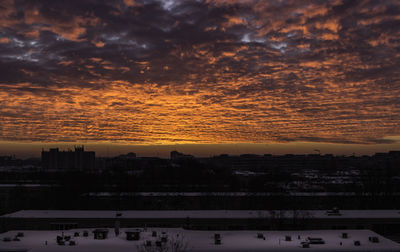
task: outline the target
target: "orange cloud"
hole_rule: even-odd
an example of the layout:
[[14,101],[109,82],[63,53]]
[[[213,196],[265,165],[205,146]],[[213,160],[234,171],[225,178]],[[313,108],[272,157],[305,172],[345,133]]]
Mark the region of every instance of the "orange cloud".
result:
[[202,4],[190,1],[177,2],[175,8],[166,8],[158,1],[138,6],[136,1],[112,2],[96,5],[96,12],[87,11],[77,2],[64,1],[65,9],[76,10],[62,17],[64,9],[44,8],[39,3],[28,9],[20,7],[25,15],[16,20],[13,12],[0,10],[9,20],[1,41],[0,70],[5,74],[0,76],[0,140],[21,141],[86,141],[153,144],[198,143],[260,143],[301,141],[370,144],[385,142],[388,136],[400,135],[398,68],[399,64],[397,18],[392,12],[369,1],[351,3],[338,1],[206,1]]
[[11,41],[7,38],[3,37],[4,38],[0,38],[0,43],[8,43]]

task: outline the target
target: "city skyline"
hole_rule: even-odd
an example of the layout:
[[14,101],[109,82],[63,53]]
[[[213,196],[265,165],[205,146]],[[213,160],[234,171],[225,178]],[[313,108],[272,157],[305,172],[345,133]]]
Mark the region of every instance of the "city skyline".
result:
[[24,156],[38,156],[42,147],[84,145],[98,153],[126,153],[130,150],[145,155],[162,156],[174,149],[200,156],[246,153],[313,153],[315,149],[334,154],[370,154],[400,149],[400,81],[400,45],[399,41],[400,5],[398,1],[266,1],[244,0],[225,1],[203,0],[194,1],[128,0],[116,0],[103,2],[85,1],[19,1],[5,0],[0,5],[0,153]]
[[4,144],[0,144],[0,151],[1,155],[14,156],[18,158],[39,158],[42,150],[48,150],[53,148],[57,148],[61,151],[66,151],[73,150],[77,146],[84,146],[87,151],[95,151],[98,157],[113,157],[133,152],[139,157],[151,157],[170,158],[170,151],[177,151],[197,157],[208,157],[222,155],[222,154],[235,155],[249,154],[262,155],[266,154],[279,155],[293,154],[298,155],[318,154],[323,155],[328,154],[338,156],[361,156],[366,155],[371,156],[377,153],[387,153],[390,151],[398,151],[400,148],[395,144],[367,145],[351,145],[353,144],[344,145],[325,143],[300,143],[296,142],[292,143],[262,144],[248,144],[244,143],[230,144],[187,144],[165,145],[129,145],[97,143],[21,143],[9,142]]

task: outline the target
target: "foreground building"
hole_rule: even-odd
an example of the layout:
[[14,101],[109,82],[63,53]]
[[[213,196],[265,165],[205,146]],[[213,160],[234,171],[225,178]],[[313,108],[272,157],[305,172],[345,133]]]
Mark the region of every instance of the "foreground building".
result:
[[101,229],[109,235],[98,239],[91,229],[78,229],[66,231],[10,231],[0,235],[0,251],[25,251],[36,252],[53,251],[90,252],[161,251],[189,251],[198,252],[221,251],[237,252],[246,251],[302,251],[306,250],[317,251],[379,251],[383,252],[394,251],[400,251],[400,245],[369,230],[329,230],[307,231],[198,231],[175,228],[148,228],[136,230],[141,234],[130,240],[123,232],[118,235],[111,230]]
[[114,227],[115,221],[119,221],[121,227],[143,227],[147,226],[160,227],[183,227],[187,229],[210,230],[294,230],[322,230],[369,229],[383,235],[400,233],[400,210],[339,210],[332,210],[284,211],[280,210],[272,211],[230,210],[209,210],[187,211],[178,210],[164,211],[117,211],[65,210],[24,210],[0,216],[0,222],[5,230],[64,230],[76,228],[91,228]]

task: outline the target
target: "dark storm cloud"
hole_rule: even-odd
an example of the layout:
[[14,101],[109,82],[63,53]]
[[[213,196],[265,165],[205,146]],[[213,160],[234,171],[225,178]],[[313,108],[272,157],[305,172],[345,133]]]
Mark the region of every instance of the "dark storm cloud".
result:
[[[42,0],[38,1],[4,0],[0,5],[0,95],[3,100],[0,113],[4,119],[1,124],[1,139],[62,141],[71,140],[154,142],[235,142],[300,141],[346,143],[385,143],[392,141],[384,137],[400,134],[399,122],[400,64],[400,5],[398,1],[312,1],[200,0],[196,1],[150,0],[66,1]],[[19,131],[14,128],[23,125]]]

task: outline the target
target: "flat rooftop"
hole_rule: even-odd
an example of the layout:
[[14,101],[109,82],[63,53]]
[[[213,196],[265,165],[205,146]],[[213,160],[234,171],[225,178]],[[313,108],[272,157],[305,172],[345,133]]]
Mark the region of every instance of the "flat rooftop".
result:
[[[165,232],[168,237],[168,240],[165,246],[169,246],[171,241],[182,241],[181,244],[187,244],[187,251],[199,252],[214,251],[227,251],[231,252],[252,251],[303,251],[308,249],[302,248],[301,242],[307,241],[307,237],[319,238],[323,239],[324,244],[310,244],[310,251],[400,251],[400,245],[373,232],[368,230],[347,230],[291,231],[200,231],[186,230],[174,228],[147,228],[147,230],[142,230],[139,241],[127,241],[124,231],[127,229],[121,229],[120,236],[115,236],[113,229],[109,229],[108,238],[104,240],[94,240],[92,231],[94,229],[86,229],[89,233],[89,237],[83,237],[82,234],[85,229],[79,229],[64,231],[64,235],[71,236],[76,245],[71,247],[68,243],[62,246],[57,244],[56,239],[57,235],[62,236],[62,231],[22,231],[25,235],[18,241],[11,241],[5,242],[2,240],[6,237],[14,238],[19,231],[10,231],[0,235],[0,251],[11,251],[20,249],[26,249],[32,252],[65,251],[84,252],[110,252],[145,251],[140,249],[143,245],[145,241],[151,241],[153,248],[155,245],[155,241],[160,239],[161,232]],[[221,238],[221,245],[214,245],[214,233],[220,234]],[[374,243],[369,241],[369,237],[378,237],[380,243]],[[257,233],[262,233],[266,240],[257,238]],[[341,237],[342,232],[346,232],[348,236],[347,240]],[[157,237],[152,237],[152,231],[157,231]],[[285,236],[291,236],[291,241],[285,241]],[[80,237],[74,237],[74,232],[79,232]],[[355,246],[354,241],[359,241],[361,246]],[[155,250],[145,250],[148,251],[157,251]]]
[[[146,210],[144,211],[119,211],[121,219],[180,219],[184,218],[201,219],[241,219],[264,218],[271,216],[272,211],[242,210],[204,210],[188,211],[180,210],[162,211]],[[59,218],[70,219],[88,218],[111,219],[116,217],[116,211],[86,210],[23,210],[0,216],[2,218]],[[341,210],[339,215],[328,215],[327,210],[299,210],[297,214],[308,214],[311,218],[332,219],[344,219],[348,218],[353,219],[400,219],[400,210]],[[289,210],[284,212],[284,216],[292,219],[294,211]],[[277,209],[276,213],[280,213]]]

